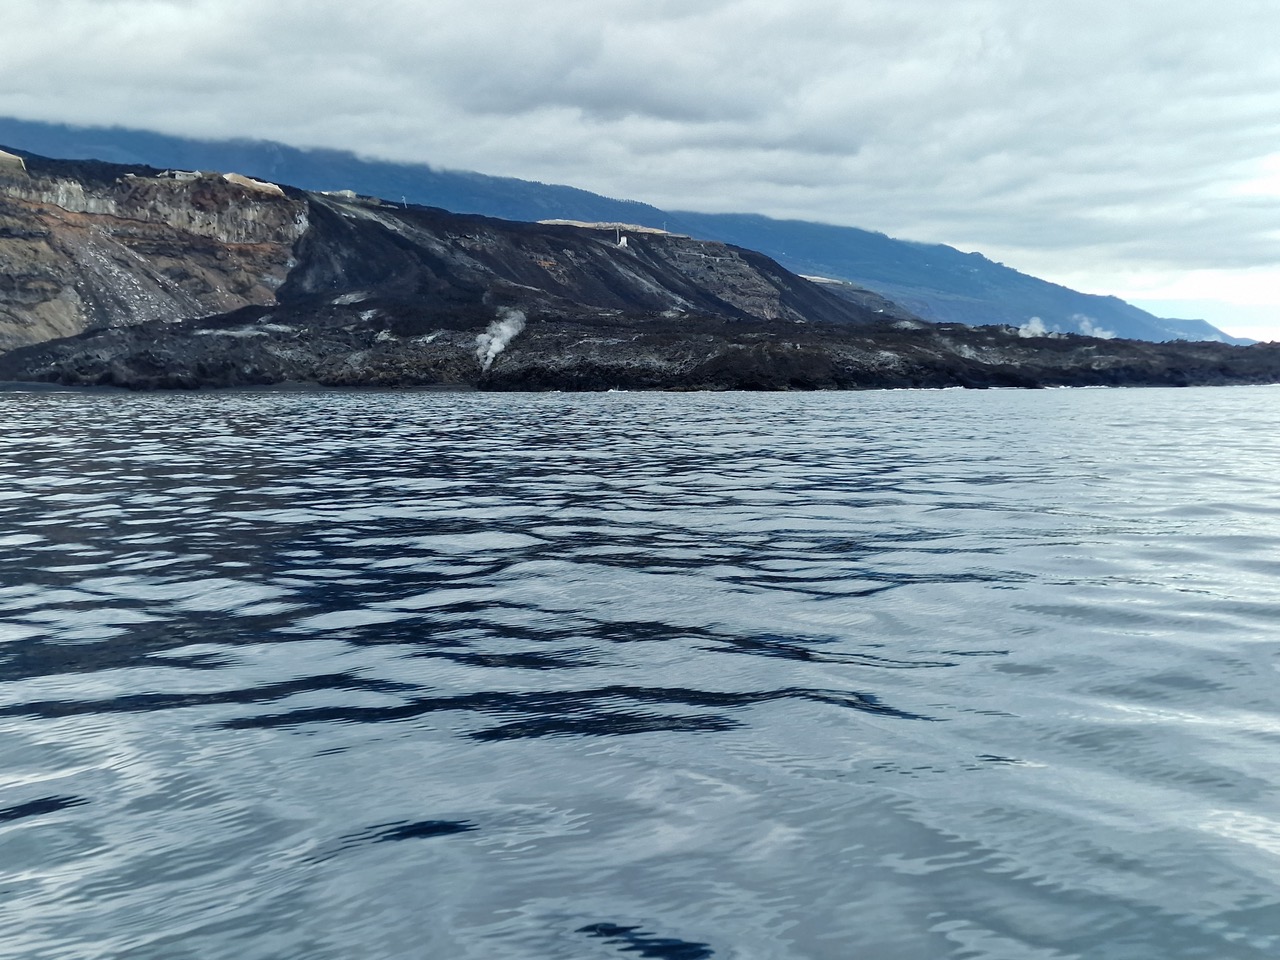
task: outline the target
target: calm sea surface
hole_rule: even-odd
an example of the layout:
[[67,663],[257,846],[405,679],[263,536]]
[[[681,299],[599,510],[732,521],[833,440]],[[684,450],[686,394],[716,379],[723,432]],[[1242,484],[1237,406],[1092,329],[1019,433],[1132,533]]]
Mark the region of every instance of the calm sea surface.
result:
[[832,958],[836,960],[1242,960],[1280,955],[1280,388],[751,395],[503,395],[351,392],[139,395],[0,393],[0,957],[260,960]]

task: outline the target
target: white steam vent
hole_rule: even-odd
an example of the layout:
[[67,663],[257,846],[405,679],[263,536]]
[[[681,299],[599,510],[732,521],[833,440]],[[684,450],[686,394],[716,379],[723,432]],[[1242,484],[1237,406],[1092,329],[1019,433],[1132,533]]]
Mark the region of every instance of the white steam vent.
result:
[[1072,315],[1072,320],[1076,322],[1081,333],[1086,336],[1103,339],[1112,339],[1116,337],[1116,332],[1102,327],[1094,318],[1081,314]]
[[509,308],[500,308],[499,318],[490,324],[486,332],[476,336],[476,354],[483,371],[487,371],[497,356],[503,351],[513,338],[523,330],[526,322],[526,315],[521,311]]
[[1046,337],[1050,332],[1040,317],[1034,315],[1024,324],[1018,328],[1019,337],[1026,338]]

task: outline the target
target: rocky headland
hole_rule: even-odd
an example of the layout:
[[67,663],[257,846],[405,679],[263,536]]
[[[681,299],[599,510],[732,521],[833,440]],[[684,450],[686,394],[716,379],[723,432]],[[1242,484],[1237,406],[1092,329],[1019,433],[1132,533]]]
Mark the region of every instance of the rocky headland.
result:
[[1079,336],[1028,337],[1015,328],[929,324],[867,290],[809,282],[752,250],[621,224],[522,223],[397,204],[347,193],[304,192],[231,174],[178,172],[25,156],[0,167],[0,350],[0,380],[143,389],[249,386],[295,382],[350,386],[423,386],[493,389],[797,389],[886,387],[1222,384],[1280,382],[1280,346],[1102,340]]

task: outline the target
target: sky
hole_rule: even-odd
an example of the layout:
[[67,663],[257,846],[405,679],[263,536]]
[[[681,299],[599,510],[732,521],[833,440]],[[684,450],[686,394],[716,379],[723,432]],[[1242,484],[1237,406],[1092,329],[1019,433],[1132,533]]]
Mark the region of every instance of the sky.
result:
[[119,125],[200,138],[245,137],[351,150],[365,156],[572,185],[671,209],[759,213],[855,226],[979,252],[1018,269],[1086,292],[1114,294],[1162,315],[1207,319],[1235,335],[1280,340],[1280,5],[1268,0],[539,0],[5,0],[0,116],[88,125]]

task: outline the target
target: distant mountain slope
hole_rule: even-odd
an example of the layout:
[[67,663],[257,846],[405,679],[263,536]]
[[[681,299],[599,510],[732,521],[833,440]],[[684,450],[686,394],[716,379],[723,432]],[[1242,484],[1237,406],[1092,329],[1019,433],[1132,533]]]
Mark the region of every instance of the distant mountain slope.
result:
[[1257,342],[1244,338],[1234,338],[1225,335],[1208,321],[1201,319],[1162,318],[1160,322],[1176,333],[1175,339],[1184,339],[1190,341],[1200,341],[1215,340],[1242,345]]
[[272,142],[244,140],[215,141],[187,139],[123,128],[76,127],[0,118],[0,143],[48,157],[101,160],[105,162],[187,170],[235,171],[313,191],[353,190],[360,194],[433,206],[461,213],[473,213],[505,219],[531,221],[560,218],[590,221],[618,221],[660,227],[669,214],[640,202],[611,199],[577,188],[467,172],[440,170],[425,164],[401,164],[363,159],[351,152],[332,150],[303,150]]
[[782,221],[751,214],[708,214],[663,210],[644,203],[607,198],[578,188],[438,169],[425,165],[364,160],[351,153],[331,150],[303,150],[263,141],[200,141],[120,128],[81,128],[0,118],[0,144],[49,156],[95,159],[185,169],[232,170],[313,190],[350,189],[362,194],[515,220],[564,219],[625,222],[663,228],[760,251],[798,273],[831,277],[866,287],[931,320],[972,324],[1002,323],[1023,326],[1038,317],[1044,329],[1157,341],[1193,338],[1245,344],[1204,322],[1162,320],[1117,298],[1084,294],[1019,272],[977,254],[965,254],[951,247],[903,241],[860,229],[800,221]]
[[897,240],[880,233],[803,221],[782,221],[754,215],[678,212],[672,215],[691,233],[763,251],[798,273],[838,278],[871,288],[926,319],[975,325],[998,323],[1021,326],[1038,316],[1047,330],[1157,341],[1196,339],[1245,344],[1251,341],[1229,337],[1206,322],[1172,321],[1158,318],[1115,297],[1086,294],[1018,272],[975,253],[966,254],[951,247]]

